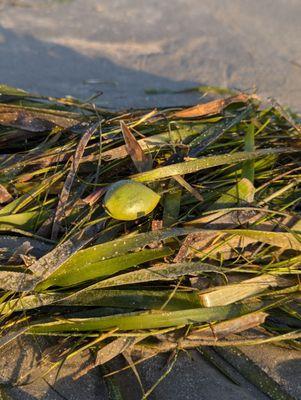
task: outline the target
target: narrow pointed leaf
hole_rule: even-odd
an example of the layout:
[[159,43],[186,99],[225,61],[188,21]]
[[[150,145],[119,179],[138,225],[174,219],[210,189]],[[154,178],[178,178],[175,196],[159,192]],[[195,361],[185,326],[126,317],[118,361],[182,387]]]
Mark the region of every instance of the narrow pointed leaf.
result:
[[217,155],[205,157],[181,163],[160,167],[156,169],[131,176],[133,179],[140,182],[149,182],[168,178],[177,175],[190,174],[202,170],[223,165],[233,164],[248,160],[252,160],[256,158],[274,154],[280,154],[297,151],[293,149],[273,148],[274,149],[263,149],[252,152],[239,152],[231,154]]

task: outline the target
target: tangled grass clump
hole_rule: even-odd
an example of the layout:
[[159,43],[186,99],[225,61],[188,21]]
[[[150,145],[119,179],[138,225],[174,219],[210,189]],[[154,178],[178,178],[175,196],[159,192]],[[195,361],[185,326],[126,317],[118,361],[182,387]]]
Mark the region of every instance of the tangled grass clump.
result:
[[[300,349],[300,293],[301,229],[300,198],[301,190],[300,121],[297,116],[275,104],[265,105],[254,96],[240,93],[188,108],[115,112],[69,98],[46,98],[1,85],[0,90],[0,241],[1,255],[0,278],[0,348],[21,335],[55,335],[61,340],[72,338],[69,351],[57,355],[57,361],[50,366],[42,359],[40,369],[47,372],[82,350],[95,349],[97,358],[83,373],[116,357],[126,351],[134,357],[147,358],[163,352],[206,346],[224,347],[284,341],[289,346]],[[103,207],[103,198],[109,186],[121,180],[143,183],[156,198],[156,202],[139,218],[127,221],[112,218]],[[118,211],[127,212],[128,202],[123,200]],[[140,198],[138,190],[131,198]]]

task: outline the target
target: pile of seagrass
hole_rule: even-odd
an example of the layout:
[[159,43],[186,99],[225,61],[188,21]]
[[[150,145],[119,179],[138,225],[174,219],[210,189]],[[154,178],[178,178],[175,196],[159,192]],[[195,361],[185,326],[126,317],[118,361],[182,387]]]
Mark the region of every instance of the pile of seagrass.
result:
[[[132,366],[161,352],[173,351],[174,357],[182,349],[204,346],[238,346],[269,342],[300,348],[301,326],[300,288],[301,236],[300,196],[301,188],[300,121],[297,116],[272,102],[263,104],[253,95],[238,93],[189,108],[115,112],[69,98],[45,98],[0,85],[0,326],[1,332],[0,347],[6,346],[21,335],[54,335],[70,347],[59,353],[55,362],[43,358],[39,367],[47,372],[83,350],[95,349],[96,358],[81,374],[124,353]],[[109,189],[113,198],[110,213],[106,204]],[[119,198],[114,191],[121,182],[125,189]],[[135,218],[135,198],[139,209]]]

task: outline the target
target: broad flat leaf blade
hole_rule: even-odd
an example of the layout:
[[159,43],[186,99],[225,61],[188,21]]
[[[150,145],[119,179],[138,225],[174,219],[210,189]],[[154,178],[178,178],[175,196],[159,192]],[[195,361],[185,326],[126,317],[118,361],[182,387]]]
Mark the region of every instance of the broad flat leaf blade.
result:
[[54,273],[46,280],[40,283],[36,290],[40,291],[52,286],[70,286],[82,283],[89,280],[98,279],[115,274],[121,271],[155,259],[162,258],[172,254],[174,252],[167,247],[163,248],[146,250],[115,257],[90,264],[81,265],[81,263],[77,264],[73,264],[72,268],[68,267],[67,268],[61,267],[58,271]]
[[240,304],[236,304],[222,307],[201,308],[166,312],[162,311],[125,314],[96,318],[69,319],[65,321],[59,321],[47,322],[40,324],[36,324],[30,328],[29,332],[35,334],[58,332],[71,332],[100,331],[109,330],[116,327],[120,330],[128,330],[151,329],[178,326],[196,323],[220,321],[230,318],[237,317],[260,307],[259,303],[253,307]]
[[77,265],[85,266],[114,257],[120,256],[134,250],[136,250],[152,243],[156,243],[173,237],[185,235],[195,230],[194,228],[176,228],[170,229],[160,230],[132,235],[122,237],[109,242],[107,242],[78,251],[67,259],[61,264],[61,268],[68,269],[77,268]]

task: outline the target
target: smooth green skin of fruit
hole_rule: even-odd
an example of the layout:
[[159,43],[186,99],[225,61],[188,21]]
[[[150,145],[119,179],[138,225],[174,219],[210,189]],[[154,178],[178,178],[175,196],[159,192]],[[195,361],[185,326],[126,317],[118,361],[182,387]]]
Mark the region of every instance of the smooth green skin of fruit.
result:
[[141,183],[130,180],[122,180],[115,183],[110,186],[106,193],[103,204],[108,214],[112,217],[118,220],[135,220],[152,212],[157,205],[160,199],[159,195]]

